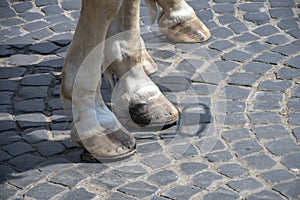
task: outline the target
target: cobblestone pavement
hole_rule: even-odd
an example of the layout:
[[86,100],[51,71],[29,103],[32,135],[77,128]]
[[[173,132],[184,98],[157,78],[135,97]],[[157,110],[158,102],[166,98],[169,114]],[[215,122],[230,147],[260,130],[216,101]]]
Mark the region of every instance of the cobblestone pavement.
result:
[[[107,164],[85,162],[80,159],[81,149],[70,140],[70,118],[65,116],[59,98],[61,71],[65,54],[70,43],[79,14],[80,0],[34,0],[30,1],[0,0],[0,23],[1,27],[0,40],[0,132],[0,199],[113,199],[117,200],[146,199],[158,200],[169,199],[270,199],[300,199],[300,150],[299,146],[300,134],[300,27],[299,22],[300,0],[198,0],[188,1],[197,14],[210,29],[213,37],[207,42],[200,44],[175,44],[170,42],[158,31],[157,24],[149,25],[149,16],[146,6],[142,2],[141,13],[142,36],[150,53],[159,65],[159,71],[151,77],[166,95],[181,110],[179,125],[155,132],[135,133],[137,140],[137,154],[130,158],[120,162]],[[104,83],[102,92],[109,104],[110,92]]]

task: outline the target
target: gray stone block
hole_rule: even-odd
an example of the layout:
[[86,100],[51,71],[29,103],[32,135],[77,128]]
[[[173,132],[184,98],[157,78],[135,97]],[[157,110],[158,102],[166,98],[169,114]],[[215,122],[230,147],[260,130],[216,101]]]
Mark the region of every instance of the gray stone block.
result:
[[277,170],[268,171],[261,174],[259,175],[262,177],[268,182],[272,184],[277,183],[283,182],[288,180],[296,178],[294,177],[296,176],[286,170],[282,169],[275,169]]
[[9,199],[9,198],[14,196],[15,195],[19,192],[18,190],[12,187],[5,184],[2,184],[1,182],[0,187],[0,199]]
[[253,129],[254,132],[259,139],[272,139],[280,137],[289,136],[290,134],[286,128],[284,126],[280,125],[270,125],[272,126],[255,127]]
[[51,74],[45,73],[43,74],[36,74],[28,75],[26,76],[22,79],[21,84],[27,86],[49,86],[53,80],[54,78]]
[[[44,16],[41,14],[37,12],[33,12],[29,11],[27,12],[21,13],[19,16],[23,19],[28,22],[31,22],[37,19],[42,19]],[[28,44],[30,44],[29,42]]]
[[136,198],[131,197],[119,192],[113,192],[109,198],[106,199],[109,200],[136,200]]
[[49,54],[54,51],[58,49],[60,47],[56,45],[51,42],[47,42],[45,43],[39,43],[31,45],[28,49],[37,53],[44,54]]
[[[260,101],[269,101],[271,99],[274,101],[281,101],[283,100],[285,95],[283,93],[279,92],[272,92],[259,91],[255,93],[254,99]],[[276,89],[274,90],[276,91]],[[269,83],[268,84],[269,86]],[[271,83],[270,84],[271,86]]]
[[238,86],[225,86],[224,89],[222,96],[222,97],[230,99],[237,100],[247,99],[251,91],[247,89],[242,88]]
[[269,15],[265,14],[267,13],[260,12],[256,12],[258,13],[247,13],[243,15],[243,18],[248,21],[258,25],[261,25],[269,22],[270,20]]
[[28,114],[18,115],[16,116],[16,120],[20,127],[25,128],[31,127],[44,126],[48,124],[46,117],[46,116],[40,113],[31,113],[33,114]]
[[251,86],[261,77],[258,75],[256,75],[248,73],[236,73],[232,75],[231,75],[228,81],[229,85],[230,84],[245,86]]
[[72,191],[68,191],[68,192],[63,194],[63,195],[58,198],[61,200],[67,200],[71,199],[73,200],[77,200],[86,199],[84,200],[94,199],[96,195],[96,194],[89,192],[85,189],[83,188],[79,188],[77,189],[76,189]]
[[253,2],[248,3],[245,3],[241,4],[238,6],[239,10],[245,11],[248,12],[260,12],[260,10],[264,7],[264,3],[258,2]]
[[18,134],[14,131],[2,131],[0,135],[0,145],[4,145],[9,144],[13,142],[15,142],[19,140],[21,138],[19,134]]
[[272,168],[276,163],[270,156],[263,154],[259,155],[250,156],[245,158],[245,161],[256,170],[263,170]]
[[237,19],[233,13],[226,13],[218,17],[219,22],[223,25],[228,24],[239,22],[240,22],[238,18]]
[[274,101],[266,101],[262,102],[256,102],[252,103],[251,108],[250,106],[250,111],[280,111],[282,108],[280,104],[278,103],[280,102]]
[[284,35],[273,35],[269,37],[268,37],[266,41],[267,43],[279,45],[279,44],[283,44],[288,42],[290,40]]
[[14,5],[13,7],[17,13],[22,13],[27,11],[31,9],[32,7],[33,9],[33,5],[32,2],[26,1],[28,2],[24,2],[20,3]]
[[236,181],[229,181],[227,184],[228,186],[237,191],[253,191],[259,189],[263,187],[263,184],[257,181],[256,179],[252,178],[246,178]]
[[231,52],[227,53],[224,55],[223,54],[223,59],[228,60],[243,62],[244,62],[249,59],[252,55],[243,51],[237,50],[232,50]]
[[265,52],[260,55],[254,58],[254,61],[258,61],[266,63],[276,64],[280,62],[281,60],[285,58],[286,57],[280,54],[268,52]]
[[82,174],[76,170],[73,169],[69,169],[62,172],[61,172],[50,178],[49,179],[51,182],[62,185],[66,186],[70,188],[73,188],[88,177],[87,175]]
[[223,72],[221,73],[226,73],[231,71],[237,68],[238,66],[239,68],[239,64],[238,64],[234,62],[222,60],[220,61],[216,61],[214,62],[215,66],[212,67],[215,67],[216,66],[218,71]]
[[264,63],[256,62],[250,62],[250,63],[244,66],[244,69],[249,72],[260,74],[264,74],[271,70],[273,67],[272,65]]
[[242,32],[248,31],[248,29],[246,25],[244,23],[240,22],[235,22],[237,23],[233,23],[228,25],[231,29],[231,30],[237,34],[244,33]]
[[205,10],[203,10],[197,11],[195,12],[199,19],[203,20],[204,21],[212,20],[214,16],[213,12],[209,9]]
[[39,181],[46,178],[46,175],[42,173],[37,170],[30,170],[25,172],[19,173],[12,177],[9,181],[10,184],[15,185],[15,186],[23,189],[31,185],[33,185],[37,183]]
[[294,16],[293,10],[290,8],[272,8],[270,9],[269,10],[270,14],[272,18],[278,19],[289,18]]
[[15,106],[14,107],[16,112],[19,113],[24,113],[41,112],[41,113],[46,110],[46,105],[43,99],[28,99],[30,100],[19,101],[15,102]]
[[126,179],[134,179],[138,177],[142,176],[150,172],[143,167],[144,166],[138,165],[130,165],[126,166],[122,166],[113,170],[113,173],[121,177],[124,177]]
[[[0,149],[0,162],[7,160],[11,158],[12,158],[9,154],[4,151]],[[3,175],[0,175],[0,179],[1,181],[1,176]]]
[[218,188],[214,191],[204,195],[203,198],[203,200],[214,200],[218,199],[227,200],[231,200],[240,199],[240,198],[239,194],[233,191],[223,187],[220,187]]
[[9,92],[3,91],[5,92],[1,92],[0,97],[1,101],[0,104],[10,104],[12,103],[12,99],[14,94],[13,92]]
[[283,67],[279,69],[277,73],[277,77],[281,79],[286,79],[290,80],[300,77],[300,69],[298,69],[287,67]]
[[61,143],[53,141],[46,141],[42,142],[35,144],[35,146],[40,154],[44,156],[50,156],[63,152],[65,149],[63,145]]
[[226,3],[224,4],[217,4],[213,6],[214,11],[217,13],[222,13],[220,14],[225,13],[230,13],[235,11],[234,6],[235,5],[230,3]]
[[63,1],[62,4],[62,8],[65,10],[69,10],[67,11],[74,10],[80,10],[81,8],[81,2],[78,0],[73,1],[75,0],[69,0],[67,1]]
[[224,131],[221,133],[223,138],[225,138],[225,140],[229,141],[233,141],[243,139],[250,138],[250,134],[249,130],[245,128],[240,128],[242,129],[236,129]]
[[29,144],[22,142],[18,142],[14,143],[7,145],[1,148],[6,151],[10,154],[10,155],[15,156],[29,152],[34,151],[34,150]]
[[227,151],[221,151],[219,152],[209,153],[204,157],[208,159],[208,161],[213,162],[222,162],[229,161],[233,159],[233,157],[231,153]]
[[271,6],[272,7],[293,7],[295,6],[295,2],[292,0],[287,0],[283,1],[279,0],[270,0]]
[[46,86],[36,87],[32,87],[28,86],[30,87],[22,87],[19,91],[18,96],[23,98],[26,99],[39,98],[43,98],[48,96],[48,87]]
[[263,44],[259,42],[255,42],[248,44],[244,49],[244,50],[254,53],[261,53],[262,51],[270,49],[271,47],[270,45],[265,43]]
[[48,5],[42,8],[42,10],[47,16],[59,14],[63,12],[63,9],[59,6],[55,4],[51,5]]
[[267,149],[273,153],[273,154],[278,155],[283,155],[297,151],[299,151],[300,150],[299,146],[295,143],[293,139],[289,138],[282,138],[284,139],[280,139],[272,141],[271,141],[267,143],[266,144]]
[[252,113],[249,113],[249,116],[251,123],[255,125],[260,124],[271,124],[282,123],[282,117],[276,112],[256,112]]
[[217,169],[219,173],[220,173],[230,178],[231,178],[244,175],[244,174],[249,173],[249,170],[247,168],[243,167],[240,165],[236,163],[232,163],[228,164],[225,164],[221,166]]
[[233,35],[233,33],[230,29],[223,27],[219,27],[217,28],[216,28],[212,30],[211,31],[211,35],[214,37],[222,39],[228,38],[228,37]]
[[278,194],[272,191],[268,190],[263,190],[263,191],[249,195],[248,197],[247,195],[247,200],[261,200],[263,196],[264,200],[265,199],[280,200],[284,200],[285,199]]
[[25,197],[31,197],[37,199],[49,199],[61,193],[67,189],[57,185],[55,185],[45,182],[46,183],[41,183],[32,188],[27,192],[25,193]]
[[151,175],[147,178],[147,180],[159,186],[165,186],[177,181],[179,177],[179,175],[174,172],[170,170],[165,170],[158,172]]
[[295,54],[299,55],[300,50],[299,46],[291,43],[292,44],[289,44],[278,46],[274,48],[270,49],[274,52],[276,52],[287,56],[291,56]]
[[18,156],[8,161],[8,163],[12,164],[12,165],[21,170],[28,170],[32,168],[37,165],[37,164],[42,162],[46,160],[45,158],[29,154],[24,154],[19,156]]
[[298,179],[287,183],[283,183],[276,185],[273,189],[280,192],[282,194],[283,194],[291,199],[298,199],[300,196],[300,189],[299,191],[300,185],[300,179]]
[[284,92],[292,86],[292,82],[291,81],[283,80],[266,80],[261,82],[258,88],[259,90],[272,91],[277,91]]
[[171,163],[171,161],[166,157],[162,154],[155,154],[157,155],[150,156],[143,158],[143,160],[142,161],[147,165],[153,168],[154,169],[158,169],[163,167]]
[[19,77],[23,76],[26,71],[26,68],[18,67],[1,67],[0,72],[1,70],[0,77],[2,79],[6,79]]
[[188,199],[194,195],[202,191],[203,190],[197,187],[182,185],[178,185],[174,187],[164,192],[163,192],[162,196],[173,199]]
[[259,143],[254,139],[250,139],[248,140],[243,140],[236,142],[231,145],[233,149],[237,154],[239,157],[243,157],[248,155],[251,154],[258,152],[263,151],[263,149]]
[[140,199],[144,198],[153,194],[158,190],[158,188],[145,182],[141,181],[135,181],[128,184],[122,186],[117,190],[120,191],[123,193],[131,195],[139,198]]
[[296,153],[289,154],[285,156],[283,156],[282,161],[283,164],[292,171],[298,172],[300,168],[300,152],[294,152]]
[[300,113],[290,113],[289,116],[288,120],[289,124],[294,125],[300,125]]
[[216,118],[218,122],[223,124],[225,126],[242,126],[246,124],[247,122],[245,115],[241,113],[229,113],[231,114],[221,115],[217,115]]
[[283,19],[279,22],[277,23],[278,27],[284,30],[288,30],[293,29],[296,27],[298,27],[298,20],[299,22],[298,18],[294,18],[296,17],[292,18]]
[[278,32],[279,32],[277,28],[273,26],[268,24],[268,25],[261,26],[258,28],[257,28],[254,30],[252,31],[261,36],[267,36],[272,35]]
[[205,172],[198,174],[192,177],[193,184],[201,188],[207,188],[215,182],[220,180],[223,179],[223,176],[219,175],[209,172]]
[[300,67],[300,56],[299,55],[292,58],[288,58],[290,59],[286,61],[285,64],[292,67],[297,68],[299,69]]
[[182,171],[186,174],[188,175],[193,174],[195,174],[200,171],[204,169],[208,168],[208,165],[206,164],[194,162],[185,162],[187,163],[183,163],[179,165],[179,166],[181,170]]

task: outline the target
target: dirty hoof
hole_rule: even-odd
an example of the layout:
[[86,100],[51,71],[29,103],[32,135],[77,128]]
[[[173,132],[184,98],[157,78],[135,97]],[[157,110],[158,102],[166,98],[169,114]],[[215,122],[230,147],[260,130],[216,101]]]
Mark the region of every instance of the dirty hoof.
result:
[[201,42],[205,41],[209,39],[211,35],[210,32],[207,27],[203,24],[199,18],[195,15],[190,19],[183,22],[172,25],[168,27],[161,26],[163,25],[162,21],[164,17],[163,14],[162,16],[159,20],[159,23],[160,31],[165,34],[168,38],[174,42]]
[[111,162],[121,160],[127,158],[135,153],[135,139],[130,135],[119,129],[117,131],[104,135],[102,134],[96,135],[82,139],[76,141],[87,151],[91,154],[85,152],[81,155],[81,159],[86,161],[93,162],[97,160],[101,162]]
[[178,121],[178,110],[161,94],[158,98],[152,99],[146,102],[142,103],[130,104],[129,107],[129,113],[132,120],[135,124],[141,127],[154,127],[165,126],[173,124]]

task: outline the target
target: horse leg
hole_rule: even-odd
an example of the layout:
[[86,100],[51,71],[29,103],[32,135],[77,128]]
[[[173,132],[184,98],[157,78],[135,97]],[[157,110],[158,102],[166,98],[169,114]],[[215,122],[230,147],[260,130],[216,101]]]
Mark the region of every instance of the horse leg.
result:
[[[196,15],[193,9],[183,0],[155,0],[162,9],[162,12],[159,17],[158,20],[159,27],[161,32],[165,34],[169,39],[175,42],[202,42],[208,40],[210,37],[210,32],[207,28]],[[147,0],[152,2],[152,6],[154,0]]]
[[101,59],[104,47],[104,42],[107,30],[111,22],[118,13],[123,0],[82,0],[82,7],[79,19],[71,45],[66,57],[62,75],[63,79],[62,84],[61,96],[63,104],[66,110],[72,109],[73,119],[71,134],[72,139],[80,144],[97,159],[102,161],[122,158],[130,155],[134,153],[135,145],[135,140],[119,123],[112,112],[105,106],[100,93],[101,73]]
[[126,127],[130,128],[134,127],[155,126],[160,126],[175,123],[178,119],[178,111],[164,96],[157,87],[145,73],[145,60],[152,64],[152,60],[148,54],[145,57],[145,52],[147,53],[141,43],[140,37],[139,20],[140,0],[133,0],[129,1],[125,0],[118,15],[110,25],[105,46],[105,76],[114,88],[114,83],[112,80],[112,75],[116,76],[119,80],[113,91],[113,97],[112,110],[122,124]]

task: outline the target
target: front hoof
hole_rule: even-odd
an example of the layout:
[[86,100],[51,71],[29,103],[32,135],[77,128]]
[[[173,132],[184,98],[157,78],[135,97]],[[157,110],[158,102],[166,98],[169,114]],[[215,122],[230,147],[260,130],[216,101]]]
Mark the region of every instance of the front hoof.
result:
[[209,39],[211,35],[210,32],[206,26],[195,16],[191,19],[165,28],[160,25],[161,23],[159,22],[161,32],[163,32],[168,38],[174,42],[190,42],[192,43],[203,42]]
[[124,159],[134,154],[136,146],[135,139],[128,133],[119,129],[117,131],[103,135],[104,134],[96,134],[92,136],[85,138],[76,141],[87,151],[91,154],[83,153],[80,157],[84,160],[94,162],[93,158],[94,158],[101,162],[112,162]]
[[138,103],[130,104],[129,107],[129,113],[132,120],[135,124],[141,127],[156,127],[174,124],[174,123],[178,121],[178,110],[161,94],[158,98],[152,99],[146,102],[142,103]]

